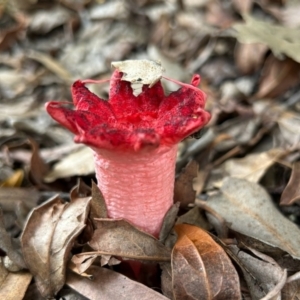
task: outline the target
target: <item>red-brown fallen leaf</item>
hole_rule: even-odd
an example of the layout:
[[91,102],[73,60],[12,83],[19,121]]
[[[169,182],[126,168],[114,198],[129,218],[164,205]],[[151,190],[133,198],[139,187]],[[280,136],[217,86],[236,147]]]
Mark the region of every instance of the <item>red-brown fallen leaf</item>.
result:
[[280,205],[291,205],[295,202],[300,200],[300,184],[299,180],[300,176],[300,162],[295,162],[293,166],[292,173],[290,177],[289,181],[283,192],[281,196],[280,203]]
[[93,280],[89,280],[78,275],[70,271],[68,273],[66,283],[68,285],[79,293],[91,300],[164,300],[169,299],[140,283],[131,280],[123,275],[105,268],[93,266],[89,269],[89,273],[93,275]]
[[100,255],[111,255],[131,259],[137,259],[151,261],[161,262],[170,260],[170,250],[166,247],[154,237],[144,232],[139,230],[125,220],[101,219],[96,219],[97,227],[89,244]]
[[1,261],[0,262],[0,299],[11,300],[22,300],[25,294],[27,288],[31,281],[32,277],[30,273],[22,271],[23,272],[12,273],[7,270],[6,269],[3,265]]
[[44,297],[50,297],[57,293],[63,285],[65,280],[65,272],[67,259],[75,238],[79,235],[85,226],[90,197],[77,198],[71,197],[71,203],[63,203],[59,197],[55,197],[33,210],[28,220],[21,238],[22,244],[22,248],[25,262],[30,271],[34,276],[37,286]]
[[175,230],[178,235],[178,239],[172,251],[172,278],[174,299],[199,299],[204,300],[208,299],[229,300],[241,299],[239,279],[237,272],[223,249],[203,230],[195,226],[184,224],[175,225]]

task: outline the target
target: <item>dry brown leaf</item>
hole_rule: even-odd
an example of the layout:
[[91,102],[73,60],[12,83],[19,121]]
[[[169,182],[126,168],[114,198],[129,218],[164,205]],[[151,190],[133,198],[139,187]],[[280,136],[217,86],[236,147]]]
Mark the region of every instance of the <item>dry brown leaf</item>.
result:
[[196,193],[194,189],[193,188],[193,179],[197,177],[198,171],[198,164],[196,161],[192,160],[187,165],[181,172],[175,182],[174,193],[174,202],[180,202],[181,206],[183,207],[187,207],[190,203],[194,203]]
[[[75,255],[72,257],[71,262],[75,265],[76,271],[76,273],[80,274],[85,272],[93,263],[98,256],[97,254],[90,254],[86,253],[88,254]],[[74,271],[74,268],[71,269]]]
[[94,225],[95,227],[97,224],[97,222],[93,219],[98,218],[107,218],[107,210],[105,202],[103,195],[97,185],[93,182],[92,183],[92,197],[90,209],[90,218],[91,218]]
[[249,44],[240,44],[238,43],[236,48],[235,51],[235,61],[239,70],[244,74],[251,74],[251,73],[256,71],[260,68],[262,63],[264,59],[264,57],[268,50],[268,48],[266,45],[257,43]]
[[160,263],[160,266],[162,270],[161,279],[161,288],[164,295],[168,298],[173,300],[174,298],[172,287],[172,273],[171,264],[169,263]]
[[297,145],[300,141],[300,114],[294,111],[288,110],[284,110],[280,115],[277,121],[280,131],[280,135],[283,140],[283,143],[285,143],[289,145],[289,146],[293,146]]
[[152,236],[144,232],[139,230],[125,220],[101,219],[96,219],[97,227],[89,244],[100,255],[111,255],[129,259],[135,259],[161,262],[170,260],[170,250]]
[[54,29],[67,23],[71,17],[71,15],[70,11],[65,9],[60,6],[54,6],[54,7],[46,10],[42,10],[42,9],[36,11],[32,14],[28,25],[29,27],[29,31],[32,32],[39,34],[45,34]]
[[296,300],[300,299],[300,280],[296,280],[291,282],[286,283],[286,284],[282,290],[282,300]]
[[101,20],[109,18],[114,19],[125,19],[129,16],[129,11],[127,7],[126,2],[122,1],[114,1],[102,2],[96,1],[100,3],[90,9],[90,18],[93,20]]
[[175,230],[178,235],[178,239],[172,251],[172,279],[174,299],[221,299],[232,299],[241,299],[238,274],[224,250],[203,230],[195,226],[183,224],[175,225]]
[[229,159],[224,162],[223,167],[227,174],[233,177],[242,178],[252,182],[259,182],[260,180],[266,172],[285,152],[283,149],[276,148],[278,149],[272,149],[268,151],[259,153],[249,154],[242,158],[235,158]]
[[[250,248],[254,249],[262,253],[269,255],[274,258],[283,257],[287,257],[295,263],[296,260],[289,256],[286,256],[286,252],[276,247],[267,244],[259,240],[249,236],[244,235],[231,229],[230,232],[233,234],[237,241],[239,248],[248,250]],[[282,265],[286,268],[285,264],[283,262]]]
[[276,262],[271,258],[256,251],[253,252],[254,255],[250,255],[249,253],[242,251],[235,246],[229,246],[230,250],[234,252],[239,260],[239,265],[241,268],[248,286],[252,299],[261,299],[274,289],[284,274],[284,270],[280,268]]
[[201,212],[199,207],[195,206],[195,207],[191,209],[186,213],[182,215],[179,217],[178,218],[176,223],[179,224],[183,224],[183,223],[187,224],[194,225],[205,230],[209,230],[211,227],[211,226],[206,219],[203,212]]
[[71,203],[63,203],[59,197],[56,197],[43,204],[33,210],[28,220],[21,238],[22,244],[22,248],[25,262],[35,279],[37,285],[41,293],[45,297],[50,297],[56,294],[64,284],[67,259],[75,239],[81,232],[85,226],[90,197],[79,198],[71,199]]
[[104,255],[101,256],[101,260],[100,264],[102,268],[103,266],[107,265],[110,266],[117,265],[121,263],[121,261],[117,259],[116,258],[109,255],[108,256]]
[[32,148],[32,154],[30,164],[30,171],[29,175],[33,182],[35,184],[42,188],[47,188],[48,186],[43,183],[43,178],[48,171],[49,167],[44,161],[41,157],[39,151],[39,147],[37,143],[32,139],[27,140]]
[[71,190],[70,194],[71,202],[76,199],[79,198],[87,197],[91,196],[91,188],[86,184],[85,183],[81,178],[79,178],[76,186]]
[[300,184],[299,180],[300,176],[300,162],[295,162],[293,165],[292,173],[291,174],[290,179],[281,196],[280,203],[280,205],[291,205],[300,200]]
[[22,268],[26,268],[26,266],[23,258],[21,253],[20,246],[18,248],[17,246],[14,242],[12,238],[7,231],[6,232],[4,221],[4,217],[1,208],[0,209],[0,249],[5,252],[8,257],[17,265]]
[[168,237],[172,230],[176,220],[178,213],[180,204],[179,202],[175,202],[177,203],[173,204],[164,217],[163,223],[159,234],[159,242],[160,240],[163,244]]
[[28,209],[31,209],[35,207],[40,197],[40,193],[36,190],[35,189],[23,188],[9,188],[5,187],[7,188],[0,188],[0,206],[2,207],[3,211],[10,212],[14,212],[19,203],[23,203]]
[[11,300],[22,300],[29,285],[31,281],[32,277],[32,276],[29,272],[21,271],[23,272],[12,273],[6,270],[2,263],[1,259],[0,262],[0,299]]
[[79,293],[91,300],[164,300],[169,299],[140,283],[131,280],[123,275],[105,268],[93,266],[89,269],[89,273],[94,277],[91,281],[72,272],[68,272],[66,283],[68,285]]
[[213,209],[225,219],[229,227],[236,231],[254,238],[272,246],[277,247],[287,252],[295,258],[300,258],[300,230],[295,224],[283,216],[278,210],[265,190],[258,184],[242,179],[227,177],[224,181],[219,193],[213,195],[207,200],[207,205]]
[[271,98],[279,96],[284,92],[296,85],[299,81],[300,64],[288,58],[284,60],[279,60],[271,54],[266,61],[262,71],[262,76],[260,80],[259,88],[257,92],[254,97],[257,98],[271,97]]
[[51,171],[44,175],[44,180],[47,182],[52,182],[60,178],[65,178],[73,176],[81,176],[95,173],[94,159],[93,152],[89,147],[82,147],[77,149],[73,152],[57,162],[54,166]]
[[216,145],[214,146],[216,150],[221,152],[226,151],[232,148],[237,145],[244,145],[250,143],[255,136],[262,121],[258,118],[254,118],[244,117],[240,116],[229,120],[223,123],[219,128],[219,135],[215,137],[214,144]]
[[[21,95],[27,89],[30,82],[30,76],[26,76],[24,73],[18,72],[15,70],[4,70],[0,69],[0,88],[1,88],[0,92],[1,98],[8,99],[13,99]],[[26,113],[32,104],[29,97],[22,103],[19,102],[15,103],[13,102],[9,103],[9,106],[1,103],[1,110],[0,115],[7,118],[8,115],[13,116]]]
[[[42,296],[37,288],[36,284],[33,281],[29,286],[23,299],[24,300],[44,300],[46,299]],[[80,300],[79,298],[78,300]]]

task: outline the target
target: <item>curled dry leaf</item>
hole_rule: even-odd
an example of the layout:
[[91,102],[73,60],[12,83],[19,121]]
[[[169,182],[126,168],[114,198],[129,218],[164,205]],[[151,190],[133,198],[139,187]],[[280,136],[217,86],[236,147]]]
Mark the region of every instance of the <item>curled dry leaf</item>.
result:
[[63,285],[65,280],[65,272],[67,259],[75,239],[81,232],[85,226],[89,204],[90,197],[79,198],[71,199],[71,203],[62,203],[62,200],[57,196],[33,210],[28,220],[21,238],[24,258],[27,266],[34,277],[38,288],[44,297],[50,297],[57,293]]
[[121,261],[109,255],[108,256],[104,255],[101,256],[101,261],[100,263],[102,268],[105,265],[111,266],[120,264],[121,262]]
[[179,202],[175,202],[177,203],[173,204],[166,214],[163,221],[162,227],[159,234],[159,242],[160,240],[163,244],[165,242],[172,230],[176,220],[178,213],[180,204]]
[[280,205],[291,205],[300,200],[300,184],[299,180],[300,176],[300,162],[295,162],[293,166],[292,173],[290,179],[281,196],[280,203]]
[[[71,260],[71,269],[75,272],[79,274],[81,274],[85,272],[93,263],[97,257],[97,254],[86,254],[82,253],[78,255],[74,255]],[[69,266],[70,268],[70,265]]]
[[248,286],[252,299],[261,299],[274,289],[284,274],[284,270],[280,268],[274,260],[267,256],[262,254],[260,255],[258,251],[255,251],[252,255],[239,249],[238,247],[234,246],[229,246],[230,250],[235,254],[239,261],[238,262]]
[[22,272],[12,273],[7,270],[6,269],[3,265],[2,260],[0,260],[0,299],[11,300],[22,300],[24,296],[28,286],[31,282],[32,276],[29,272]]
[[90,218],[91,218],[94,225],[96,228],[97,222],[93,219],[98,218],[107,218],[107,210],[104,198],[100,190],[97,185],[93,182],[92,183],[92,197],[90,211]]
[[242,158],[235,158],[229,159],[222,165],[229,176],[247,179],[248,181],[255,182],[259,182],[260,180],[268,169],[270,167],[286,152],[282,149],[272,149],[268,151],[259,153],[248,154],[248,155]]
[[256,94],[255,93],[255,98],[264,98],[268,97],[272,98],[280,95],[289,89],[298,84],[299,80],[299,76],[300,64],[289,58],[287,58],[284,60],[280,60],[272,55],[270,55],[267,60],[262,71],[262,75],[260,81],[259,88]]
[[28,139],[28,143],[29,143],[32,149],[32,154],[30,164],[30,177],[34,184],[35,184],[42,188],[48,188],[48,186],[43,183],[43,178],[48,171],[49,167],[42,158],[40,154],[40,152],[38,144],[32,139]]
[[141,284],[135,281],[133,281],[123,275],[105,268],[93,266],[89,270],[89,274],[93,275],[93,279],[89,280],[78,275],[72,272],[68,272],[66,283],[68,285],[79,293],[91,300],[111,300],[115,299],[122,300],[167,300],[168,298]]
[[225,299],[241,299],[238,274],[224,250],[212,239],[208,233],[195,226],[183,224],[175,225],[175,230],[178,235],[178,239],[172,251],[172,279],[174,298],[177,299]]
[[181,172],[178,178],[177,178],[175,182],[174,193],[174,202],[180,202],[182,207],[187,207],[189,203],[194,203],[196,193],[194,189],[193,188],[193,179],[197,177],[198,169],[198,164],[196,161],[192,160],[187,165]]
[[152,236],[144,232],[139,230],[125,220],[101,219],[96,219],[97,227],[89,244],[100,255],[111,255],[129,259],[137,259],[141,260],[161,262],[170,260],[170,250]]
[[211,196],[206,204],[213,209],[225,219],[230,228],[245,235],[258,239],[265,243],[279,248],[287,252],[295,258],[300,258],[300,231],[297,226],[282,215],[276,208],[267,192],[258,184],[242,179],[227,177],[224,181],[219,193]]

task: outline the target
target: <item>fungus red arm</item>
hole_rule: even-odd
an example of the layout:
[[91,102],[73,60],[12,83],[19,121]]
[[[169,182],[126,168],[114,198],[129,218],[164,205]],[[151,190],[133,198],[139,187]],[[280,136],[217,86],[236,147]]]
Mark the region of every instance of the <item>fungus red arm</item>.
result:
[[88,90],[85,86],[84,81],[76,81],[72,87],[72,93],[75,109],[70,109],[62,102],[47,102],[46,107],[49,114],[57,121],[75,134],[74,142],[87,144],[95,151],[95,167],[98,185],[104,196],[107,205],[109,218],[124,218],[148,233],[158,236],[164,216],[173,203],[173,193],[177,144],[183,139],[206,125],[210,118],[209,113],[204,110],[205,100],[205,93],[196,87],[199,83],[199,76],[195,75],[192,79],[191,84],[183,84],[179,90],[165,96],[160,80],[150,88],[145,84],[139,96],[134,96],[130,83],[125,81],[121,80],[122,74],[116,70],[111,77],[110,86],[109,100],[103,100]]

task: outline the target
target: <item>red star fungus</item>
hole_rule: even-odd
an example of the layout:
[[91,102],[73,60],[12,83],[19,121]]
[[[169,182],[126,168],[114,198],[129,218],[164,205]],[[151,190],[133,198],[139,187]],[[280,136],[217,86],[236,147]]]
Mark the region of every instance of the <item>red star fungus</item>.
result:
[[119,70],[115,70],[110,80],[109,100],[103,100],[88,90],[84,83],[93,81],[76,81],[72,87],[72,93],[75,110],[68,108],[64,102],[47,102],[46,107],[47,111],[55,120],[75,134],[75,142],[86,144],[94,150],[96,175],[99,187],[105,197],[109,218],[123,218],[147,232],[158,237],[164,216],[173,203],[173,192],[175,172],[175,163],[178,143],[183,139],[202,128],[210,119],[209,113],[204,110],[205,100],[205,93],[197,88],[200,81],[199,75],[194,75],[190,85],[179,83],[182,87],[166,96],[159,78],[147,84],[140,77],[135,81],[144,83],[140,95],[134,96],[131,85]]

